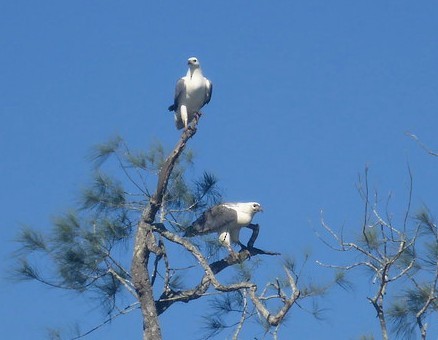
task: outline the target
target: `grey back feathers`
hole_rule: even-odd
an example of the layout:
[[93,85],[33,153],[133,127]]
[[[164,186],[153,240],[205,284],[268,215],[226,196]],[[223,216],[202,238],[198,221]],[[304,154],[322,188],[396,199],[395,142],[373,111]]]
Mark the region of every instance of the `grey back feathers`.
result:
[[[236,231],[237,232],[242,228],[248,226],[252,221],[253,216],[258,212],[263,210],[260,204],[256,202],[239,202],[237,203],[224,203],[214,206],[202,214],[186,231],[185,236],[189,237],[197,235],[201,235],[215,232],[219,233]],[[233,239],[232,242],[237,242],[238,240]]]
[[186,231],[185,236],[192,236],[206,234],[216,232],[226,226],[236,222],[237,220],[237,214],[236,210],[228,208],[222,204],[214,206],[203,213]]

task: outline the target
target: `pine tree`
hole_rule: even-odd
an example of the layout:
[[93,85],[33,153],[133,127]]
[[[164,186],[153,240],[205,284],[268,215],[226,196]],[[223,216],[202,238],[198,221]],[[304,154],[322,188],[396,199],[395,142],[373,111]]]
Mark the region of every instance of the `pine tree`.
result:
[[[98,296],[107,310],[109,317],[91,330],[78,332],[76,339],[87,335],[121,315],[140,309],[143,316],[144,339],[161,339],[161,327],[158,317],[178,302],[188,302],[201,298],[207,298],[212,290],[221,294],[212,299],[213,310],[221,312],[205,315],[206,337],[212,336],[225,329],[233,328],[236,340],[246,321],[255,317],[265,329],[276,337],[278,329],[292,307],[300,300],[311,299],[324,293],[328,287],[304,286],[300,291],[297,281],[303,270],[297,271],[292,261],[284,261],[284,276],[275,278],[261,289],[252,281],[260,256],[279,255],[274,252],[264,251],[253,246],[259,234],[255,229],[247,245],[234,257],[223,251],[217,241],[208,237],[190,239],[183,237],[184,231],[201,211],[221,201],[221,196],[215,176],[205,172],[198,178],[189,178],[187,171],[193,164],[193,157],[186,147],[187,142],[196,134],[197,120],[194,125],[184,131],[175,147],[167,156],[163,146],[156,144],[147,152],[132,152],[121,138],[116,138],[95,148],[93,155],[95,171],[93,184],[83,192],[81,206],[55,219],[53,229],[45,235],[30,228],[24,228],[19,237],[22,253],[16,275],[22,279],[33,279],[50,286]],[[50,264],[43,272],[31,261],[42,254]],[[226,270],[237,272],[229,283],[221,282],[216,275]],[[174,249],[183,249],[188,255],[186,259],[174,258]],[[127,306],[121,303],[127,299],[131,301]],[[199,278],[187,281],[187,276]],[[227,324],[228,319],[235,320]]]

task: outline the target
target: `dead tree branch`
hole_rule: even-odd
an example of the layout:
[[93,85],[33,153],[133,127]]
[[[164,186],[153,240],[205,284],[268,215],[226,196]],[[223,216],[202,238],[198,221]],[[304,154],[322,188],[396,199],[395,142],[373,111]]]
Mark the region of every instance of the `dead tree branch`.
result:
[[[161,224],[156,224],[153,226],[155,231],[165,238],[174,243],[181,245],[191,253],[202,267],[205,273],[200,283],[194,289],[190,290],[176,292],[171,290],[169,293],[164,292],[158,301],[156,301],[158,314],[162,314],[172,303],[179,301],[187,302],[198,298],[204,294],[211,285],[218,291],[223,292],[231,292],[239,290],[243,290],[247,291],[250,298],[257,311],[266,321],[270,326],[276,326],[282,321],[289,310],[299,297],[300,292],[296,284],[295,280],[286,268],[285,269],[292,295],[288,298],[282,298],[283,306],[275,315],[270,312],[257,294],[257,285],[249,281],[233,283],[228,285],[222,284],[216,277],[217,273],[230,266],[244,261],[250,257],[258,254],[273,255],[279,254],[265,251],[253,247],[243,249],[239,252],[237,257],[231,256],[213,263],[210,265],[200,251],[188,240],[173,233],[168,230]],[[250,239],[250,243],[254,243],[256,237]]]
[[430,149],[423,143],[421,141],[417,136],[410,132],[406,132],[406,135],[410,137],[415,141],[416,141],[418,145],[430,155],[437,157],[438,157],[438,153],[434,152]]
[[326,264],[320,261],[316,262],[325,267],[347,271],[360,267],[366,267],[370,269],[374,272],[374,282],[378,283],[374,296],[367,298],[373,306],[376,312],[380,325],[382,336],[385,340],[389,338],[384,305],[388,284],[410,274],[408,273],[414,268],[415,258],[408,263],[400,261],[401,257],[414,247],[418,234],[416,230],[410,239],[405,231],[406,227],[406,218],[402,221],[403,225],[401,230],[393,226],[391,222],[386,221],[380,216],[376,204],[371,210],[372,215],[368,216],[369,212],[368,191],[367,179],[365,177],[365,191],[362,196],[365,202],[364,223],[361,228],[362,230],[362,239],[358,242],[348,242],[344,241],[344,236],[337,233],[321,218],[321,224],[323,228],[338,246],[336,247],[331,246],[326,240],[322,241],[331,248],[343,252],[352,252],[360,255],[361,259],[352,263],[344,265],[340,265]]

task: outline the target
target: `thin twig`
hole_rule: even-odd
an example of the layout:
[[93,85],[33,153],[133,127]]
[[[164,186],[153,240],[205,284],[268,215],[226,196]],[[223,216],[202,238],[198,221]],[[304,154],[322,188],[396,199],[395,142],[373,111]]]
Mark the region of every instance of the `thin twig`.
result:
[[364,236],[364,238],[367,244],[369,245],[369,242],[368,237],[365,230],[368,223],[368,213],[369,195],[368,176],[368,166],[366,166],[365,169],[365,196],[364,201],[365,199],[364,212],[364,217],[362,229],[362,232]]
[[108,271],[112,276],[116,278],[119,282],[123,284],[128,291],[137,299],[138,299],[138,296],[135,290],[132,285],[132,283],[122,277],[115,271],[111,268],[109,268]]
[[104,321],[100,324],[85,332],[71,339],[72,340],[76,340],[84,337],[88,335],[107,324],[111,322],[118,317],[122,315],[124,315],[130,312],[135,309],[139,308],[139,302],[136,302],[126,307],[118,313],[110,316]]
[[421,141],[417,136],[409,132],[406,132],[405,134],[415,140],[419,146],[429,154],[433,156],[434,156],[438,157],[438,153],[432,151],[424,144]]
[[244,323],[246,319],[247,309],[248,305],[247,300],[247,296],[246,298],[247,293],[246,289],[243,289],[241,293],[242,294],[243,302],[243,308],[241,317],[239,322],[236,328],[236,330],[233,336],[233,340],[238,340],[239,335]]

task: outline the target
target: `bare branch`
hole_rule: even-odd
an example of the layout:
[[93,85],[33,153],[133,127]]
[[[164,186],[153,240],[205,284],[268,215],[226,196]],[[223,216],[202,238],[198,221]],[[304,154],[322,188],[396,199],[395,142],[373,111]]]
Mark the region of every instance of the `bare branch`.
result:
[[243,304],[243,308],[241,317],[239,322],[236,328],[236,330],[233,336],[233,340],[238,340],[240,332],[246,319],[247,310],[248,306],[247,299],[246,294],[247,296],[247,292],[244,288],[241,293],[242,294]]
[[[388,338],[388,332],[386,318],[386,312],[384,308],[386,293],[390,283],[398,280],[403,277],[408,277],[420,291],[422,287],[410,273],[414,268],[419,257],[415,253],[415,247],[420,231],[422,221],[420,217],[420,224],[413,230],[409,230],[411,236],[408,236],[408,221],[411,206],[413,187],[412,173],[409,168],[409,176],[410,180],[408,201],[401,228],[399,228],[393,224],[392,217],[388,212],[388,206],[391,196],[389,195],[386,204],[386,215],[384,219],[378,210],[378,198],[376,192],[373,207],[369,207],[367,170],[366,168],[364,184],[359,189],[364,202],[364,216],[362,228],[362,232],[365,245],[361,243],[343,241],[342,235],[338,234],[321,219],[322,228],[326,231],[339,246],[339,248],[335,248],[325,241],[321,240],[332,249],[345,252],[352,251],[355,255],[359,254],[364,259],[345,265],[326,264],[317,260],[318,265],[330,268],[348,271],[358,267],[367,267],[375,273],[373,283],[378,283],[373,296],[368,298],[377,313],[383,340]],[[427,326],[423,321],[424,315],[433,298],[429,295],[427,301],[417,316],[417,322],[420,328],[423,339]],[[404,255],[408,256],[402,259]]]
[[[162,224],[157,223],[153,226],[156,231],[165,238],[172,242],[179,244],[188,250],[196,259],[201,265],[204,270],[205,274],[198,288],[202,288],[203,293],[209,286],[210,282],[216,290],[223,292],[230,292],[238,290],[247,290],[252,302],[259,312],[271,326],[276,326],[281,322],[293,304],[298,298],[300,293],[296,285],[295,281],[285,267],[285,269],[292,292],[291,297],[283,302],[283,306],[276,315],[272,315],[259,298],[256,293],[257,287],[254,283],[248,282],[240,282],[224,285],[217,280],[215,274],[232,264],[241,263],[252,255],[257,254],[271,254],[256,248],[247,248],[239,252],[237,257],[232,256],[209,265],[207,261],[196,247],[186,239],[168,231]],[[182,296],[188,301],[198,297],[199,291],[190,291],[195,294],[191,296],[186,295]]]
[[388,279],[388,282],[393,281],[395,281],[401,277],[407,274],[412,268],[415,263],[415,259],[413,259],[409,264],[409,265],[402,270],[401,269],[400,273],[393,277]]
[[324,219],[322,215],[323,214],[322,209],[320,213],[321,217],[320,220],[323,227],[335,240],[338,244],[340,248],[336,248],[331,245],[321,237],[319,233],[316,233],[317,237],[326,245],[333,250],[339,251],[343,251],[347,250],[343,248],[343,242],[341,238],[330,228],[328,224],[326,224]]
[[411,207],[412,200],[413,186],[413,178],[411,170],[408,164],[409,182],[409,189],[408,202],[404,219],[403,224],[403,232],[406,233],[407,223]]
[[130,293],[137,299],[138,299],[137,293],[136,292],[132,285],[132,283],[122,277],[115,271],[111,268],[109,268],[108,271],[111,274],[121,283],[122,283],[129,292]]
[[257,289],[255,285],[249,288],[249,294],[251,299],[257,310],[263,317],[271,326],[275,326],[279,325],[286,315],[289,310],[295,302],[300,296],[300,292],[297,287],[294,279],[287,269],[288,268],[284,268],[285,271],[288,278],[289,284],[291,288],[291,294],[290,298],[285,300],[282,307],[275,315],[271,315],[269,311],[261,301],[257,295],[255,294]]
[[72,339],[72,340],[76,340],[85,337],[90,334],[107,324],[111,322],[115,319],[122,315],[128,314],[130,312],[135,309],[139,308],[139,304],[140,303],[136,302],[126,307],[122,310],[117,313],[110,316],[104,321],[100,324],[85,332],[73,338]]
[[317,264],[327,268],[338,269],[345,270],[347,271],[357,267],[364,266],[368,267],[377,273],[379,272],[379,269],[369,262],[358,262],[351,265],[347,265],[343,266],[339,265],[334,265],[322,263],[321,261],[317,260],[316,262]]
[[348,242],[344,243],[345,246],[355,249],[364,255],[372,259],[380,264],[383,264],[382,260],[378,258],[372,254],[361,247],[354,243]]
[[365,201],[364,208],[364,215],[363,219],[362,232],[367,244],[369,244],[369,241],[365,231],[366,227],[368,223],[368,213],[369,195],[368,176],[368,166],[366,166],[365,169],[365,185],[364,200]]
[[410,132],[406,132],[405,134],[410,137],[415,141],[416,141],[419,146],[429,154],[433,156],[438,157],[438,153],[432,151],[424,144],[421,141],[418,137]]
[[377,222],[378,224],[387,228],[392,232],[396,233],[400,238],[403,236],[403,233],[397,229],[392,226],[384,220],[383,219],[379,214],[376,208],[373,208],[373,213],[377,219]]

